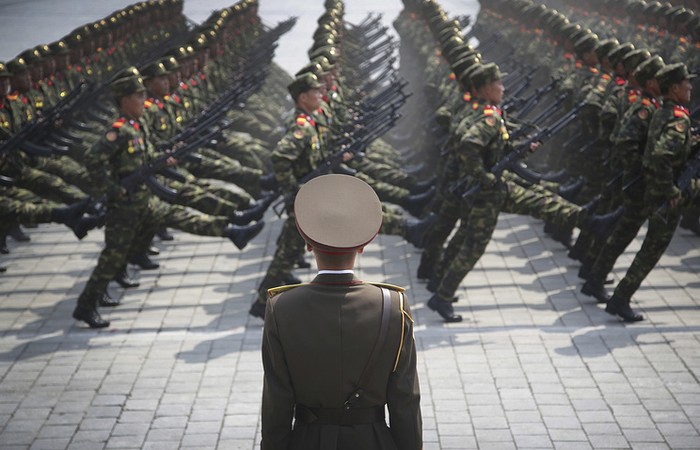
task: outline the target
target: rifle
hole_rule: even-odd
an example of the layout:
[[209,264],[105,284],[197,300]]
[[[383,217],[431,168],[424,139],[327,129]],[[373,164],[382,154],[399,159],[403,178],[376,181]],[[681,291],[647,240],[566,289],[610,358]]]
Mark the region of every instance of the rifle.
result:
[[555,89],[559,82],[561,81],[562,77],[553,77],[549,83],[539,88],[523,100],[515,100],[506,104],[503,109],[509,112],[512,110],[518,111],[520,116],[525,116],[540,102],[542,98]]
[[[350,153],[354,155],[353,158],[357,156],[361,157],[366,146],[385,133],[394,126],[397,120],[401,117],[398,113],[394,112],[389,119],[377,127],[372,129],[365,128],[361,129],[353,136],[346,139],[346,143],[342,144],[339,150],[329,156],[314,169],[301,178],[298,184],[302,185],[314,178],[333,172],[341,172],[348,175],[354,175],[355,171],[342,167],[345,158],[345,154]],[[290,203],[293,199],[296,193],[289,193],[273,205],[273,209],[279,218],[282,213],[282,206]]]
[[14,181],[12,178],[1,175],[0,176],[0,187],[11,187],[14,185]]
[[42,115],[36,118],[23,126],[20,130],[7,140],[0,147],[0,154],[8,153],[14,149],[18,149],[31,156],[48,157],[55,153],[66,153],[67,149],[55,146],[43,146],[35,142],[36,139],[43,139],[50,131],[56,121],[60,119],[66,110],[70,108],[73,102],[83,91],[84,83],[82,83],[73,90]]
[[[561,107],[568,96],[568,94],[562,94],[549,106],[544,110],[539,113],[530,123],[537,124],[541,122],[545,118],[552,115],[556,111]],[[515,140],[523,136],[527,129],[526,127],[520,127],[511,134],[511,139]]]
[[[195,149],[200,147],[211,140],[213,136],[220,131],[217,129],[206,134],[177,148],[170,153],[166,153],[149,162],[133,172],[121,178],[120,185],[125,188],[130,196],[139,185],[144,183],[157,195],[167,201],[171,202],[176,199],[177,191],[161,184],[156,180],[155,175],[163,171],[168,167],[167,161],[171,158],[180,159]],[[172,175],[172,171],[168,172],[166,170],[166,174]]]
[[[500,179],[502,172],[514,165],[516,161],[518,161],[530,151],[530,146],[534,143],[543,141],[558,133],[576,119],[579,111],[582,107],[584,103],[581,103],[574,108],[554,123],[527,139],[506,155],[491,168],[489,172],[495,175],[496,179]],[[461,194],[462,198],[467,198],[478,193],[482,187],[481,183],[477,183],[469,189]]]
[[[700,150],[696,150],[693,156],[686,162],[682,172],[680,174],[674,182],[681,192],[681,195],[690,193],[690,189],[692,186],[692,180],[700,176]],[[671,206],[669,201],[665,200],[656,210],[655,213],[664,223],[668,223]]]

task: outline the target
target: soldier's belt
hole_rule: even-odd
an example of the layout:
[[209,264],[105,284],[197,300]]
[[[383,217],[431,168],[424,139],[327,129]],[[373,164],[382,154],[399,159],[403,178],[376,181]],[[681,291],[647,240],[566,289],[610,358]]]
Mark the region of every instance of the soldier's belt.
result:
[[295,414],[295,420],[297,424],[318,424],[341,425],[349,425],[368,424],[380,422],[385,422],[385,411],[384,406],[379,406],[367,408],[310,408],[303,405],[297,404]]

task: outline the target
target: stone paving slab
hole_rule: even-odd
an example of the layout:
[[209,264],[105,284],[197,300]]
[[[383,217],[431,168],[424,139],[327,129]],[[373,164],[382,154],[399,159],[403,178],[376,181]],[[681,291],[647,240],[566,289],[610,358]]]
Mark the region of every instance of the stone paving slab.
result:
[[[468,318],[464,323],[446,325],[424,305],[429,293],[413,278],[421,253],[395,237],[380,236],[359,259],[359,276],[369,280],[384,280],[408,287],[416,322],[426,449],[515,448],[698,448],[700,441],[700,349],[699,268],[698,238],[679,230],[664,258],[636,297],[636,306],[649,319],[629,326],[617,321],[578,292],[577,267],[558,244],[544,238],[537,220],[504,214],[485,255],[461,286],[457,309]],[[178,233],[173,243],[161,243],[160,270],[139,272],[141,288],[125,291],[112,284],[110,292],[123,301],[121,307],[104,311],[113,326],[100,332],[86,328],[69,318],[76,298],[94,265],[103,235],[97,230],[80,243],[61,226],[51,225],[29,230],[31,244],[10,243],[12,254],[3,259],[9,270],[0,279],[0,448],[255,448],[259,443],[262,368],[260,358],[261,321],[246,315],[256,286],[270,258],[281,222],[270,211],[266,229],[241,253],[227,241]],[[628,264],[641,243],[638,238],[621,259],[620,268]],[[304,280],[312,279],[312,270],[297,271]]]

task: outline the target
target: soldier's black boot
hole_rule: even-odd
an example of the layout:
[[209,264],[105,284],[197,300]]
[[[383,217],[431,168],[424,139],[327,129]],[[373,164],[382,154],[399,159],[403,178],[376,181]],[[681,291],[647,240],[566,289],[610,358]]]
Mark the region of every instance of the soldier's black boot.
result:
[[111,298],[107,292],[105,292],[99,297],[98,302],[99,305],[105,307],[115,307],[119,305],[120,304],[120,300]]
[[114,281],[118,283],[121,287],[125,289],[139,287],[140,283],[130,277],[125,266],[124,268],[117,273],[114,278]]
[[162,241],[170,241],[174,240],[174,236],[168,232],[167,228],[164,228],[157,231],[156,236]]
[[151,260],[147,253],[148,252],[144,252],[134,255],[129,258],[129,263],[139,266],[143,270],[153,270],[159,268],[159,264]]
[[463,320],[461,315],[454,314],[454,309],[451,301],[448,301],[441,298],[435,293],[429,300],[427,304],[430,309],[435,311],[448,323],[460,322]]
[[582,177],[578,177],[575,181],[566,185],[561,185],[557,191],[558,195],[565,199],[569,201],[573,201],[584,186],[585,182]]
[[307,269],[311,267],[311,263],[310,263],[305,259],[304,254],[300,254],[295,264],[298,268],[303,269]]
[[430,260],[424,252],[421,257],[420,263],[417,272],[416,277],[420,280],[429,280],[433,272],[434,266],[437,262]]
[[230,222],[236,225],[246,225],[251,222],[260,220],[263,216],[269,205],[264,202],[258,202],[253,206],[249,208],[242,211],[235,211],[233,215],[229,218]]
[[424,244],[425,234],[435,223],[438,219],[438,214],[430,213],[427,217],[419,221],[407,221],[405,237],[406,241],[410,243],[417,248],[422,248]]
[[17,224],[9,231],[8,235],[13,239],[18,242],[27,242],[31,241],[31,239],[21,228],[19,224]]
[[634,312],[630,306],[630,302],[617,297],[613,295],[608,302],[605,310],[608,314],[615,315],[620,317],[626,322],[636,322],[644,320],[644,317],[640,314]]
[[262,190],[273,191],[278,188],[278,183],[274,173],[269,173],[271,174],[264,175],[260,177],[260,186]]
[[80,218],[78,220],[74,225],[70,227],[78,239],[81,240],[87,235],[89,231],[96,228],[104,225],[106,217],[106,213],[98,216],[87,215]]
[[103,319],[98,312],[95,306],[83,306],[92,304],[96,305],[97,301],[94,300],[90,301],[82,301],[86,299],[82,295],[72,314],[72,317],[77,320],[85,322],[92,328],[101,328],[108,327],[111,323],[108,321]]
[[607,238],[613,230],[616,224],[624,213],[624,207],[620,206],[618,209],[610,213],[599,215],[590,215],[585,219],[584,226],[598,238],[601,242]]
[[51,210],[51,221],[67,225],[69,228],[74,229],[78,224],[85,211],[87,210],[90,204],[90,198],[85,199],[67,206],[55,208]]
[[7,235],[4,234],[0,235],[0,254],[9,254],[9,250],[7,246],[6,236]]
[[264,226],[264,222],[261,221],[254,224],[244,226],[228,225],[224,231],[224,236],[230,239],[238,249],[242,250],[248,243],[251,240],[258,235]]
[[688,230],[699,236],[700,236],[700,219],[698,213],[688,211],[684,213],[681,220],[679,224],[680,227]]
[[0,273],[5,273],[7,271],[7,267],[3,266],[0,266]]
[[589,280],[584,283],[581,289],[581,293],[585,295],[594,297],[599,304],[607,303],[610,299],[610,297],[607,293],[604,287],[601,283]]
[[249,314],[255,317],[259,318],[264,319],[265,317],[266,304],[258,301],[255,301],[251,306],[249,310]]
[[302,280],[290,272],[291,273],[285,274],[282,278],[282,284],[285,285],[290,285],[301,284]]
[[156,256],[160,254],[160,250],[156,247],[154,245],[150,245],[147,251],[148,255],[151,256]]
[[415,194],[420,194],[425,192],[433,186],[435,185],[436,181],[436,177],[434,176],[429,179],[421,182],[417,182],[412,185],[409,189],[410,194],[414,195]]
[[422,194],[411,195],[405,199],[402,206],[412,215],[415,217],[419,217],[423,210],[432,199],[436,192],[436,188],[433,186]]

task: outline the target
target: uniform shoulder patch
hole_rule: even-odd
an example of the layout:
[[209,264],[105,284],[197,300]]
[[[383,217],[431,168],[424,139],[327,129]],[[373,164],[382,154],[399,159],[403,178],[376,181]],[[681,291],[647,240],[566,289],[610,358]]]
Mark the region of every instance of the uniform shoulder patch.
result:
[[368,282],[366,283],[381,288],[385,288],[399,292],[404,292],[405,288],[395,285],[386,283],[376,282]]
[[492,116],[488,116],[485,118],[485,122],[490,126],[495,126],[496,124],[496,119]]
[[686,131],[687,127],[685,123],[681,121],[677,121],[674,126],[675,130],[679,132],[679,133],[683,133]]
[[123,117],[113,123],[112,126],[113,129],[119,129],[126,123],[126,119]]
[[680,118],[681,117],[689,117],[689,113],[688,109],[682,106],[674,106],[674,117]]
[[280,286],[276,287],[270,288],[267,290],[269,298],[271,298],[282,293],[297,287],[306,285],[306,283],[301,283],[303,284],[297,284]]
[[643,108],[639,110],[638,114],[637,114],[640,119],[645,120],[649,117],[649,112],[647,109]]
[[302,139],[304,136],[304,132],[300,129],[295,129],[293,133],[294,138],[298,139]]
[[105,139],[109,142],[114,142],[117,140],[118,136],[118,132],[115,130],[109,130],[105,135]]

